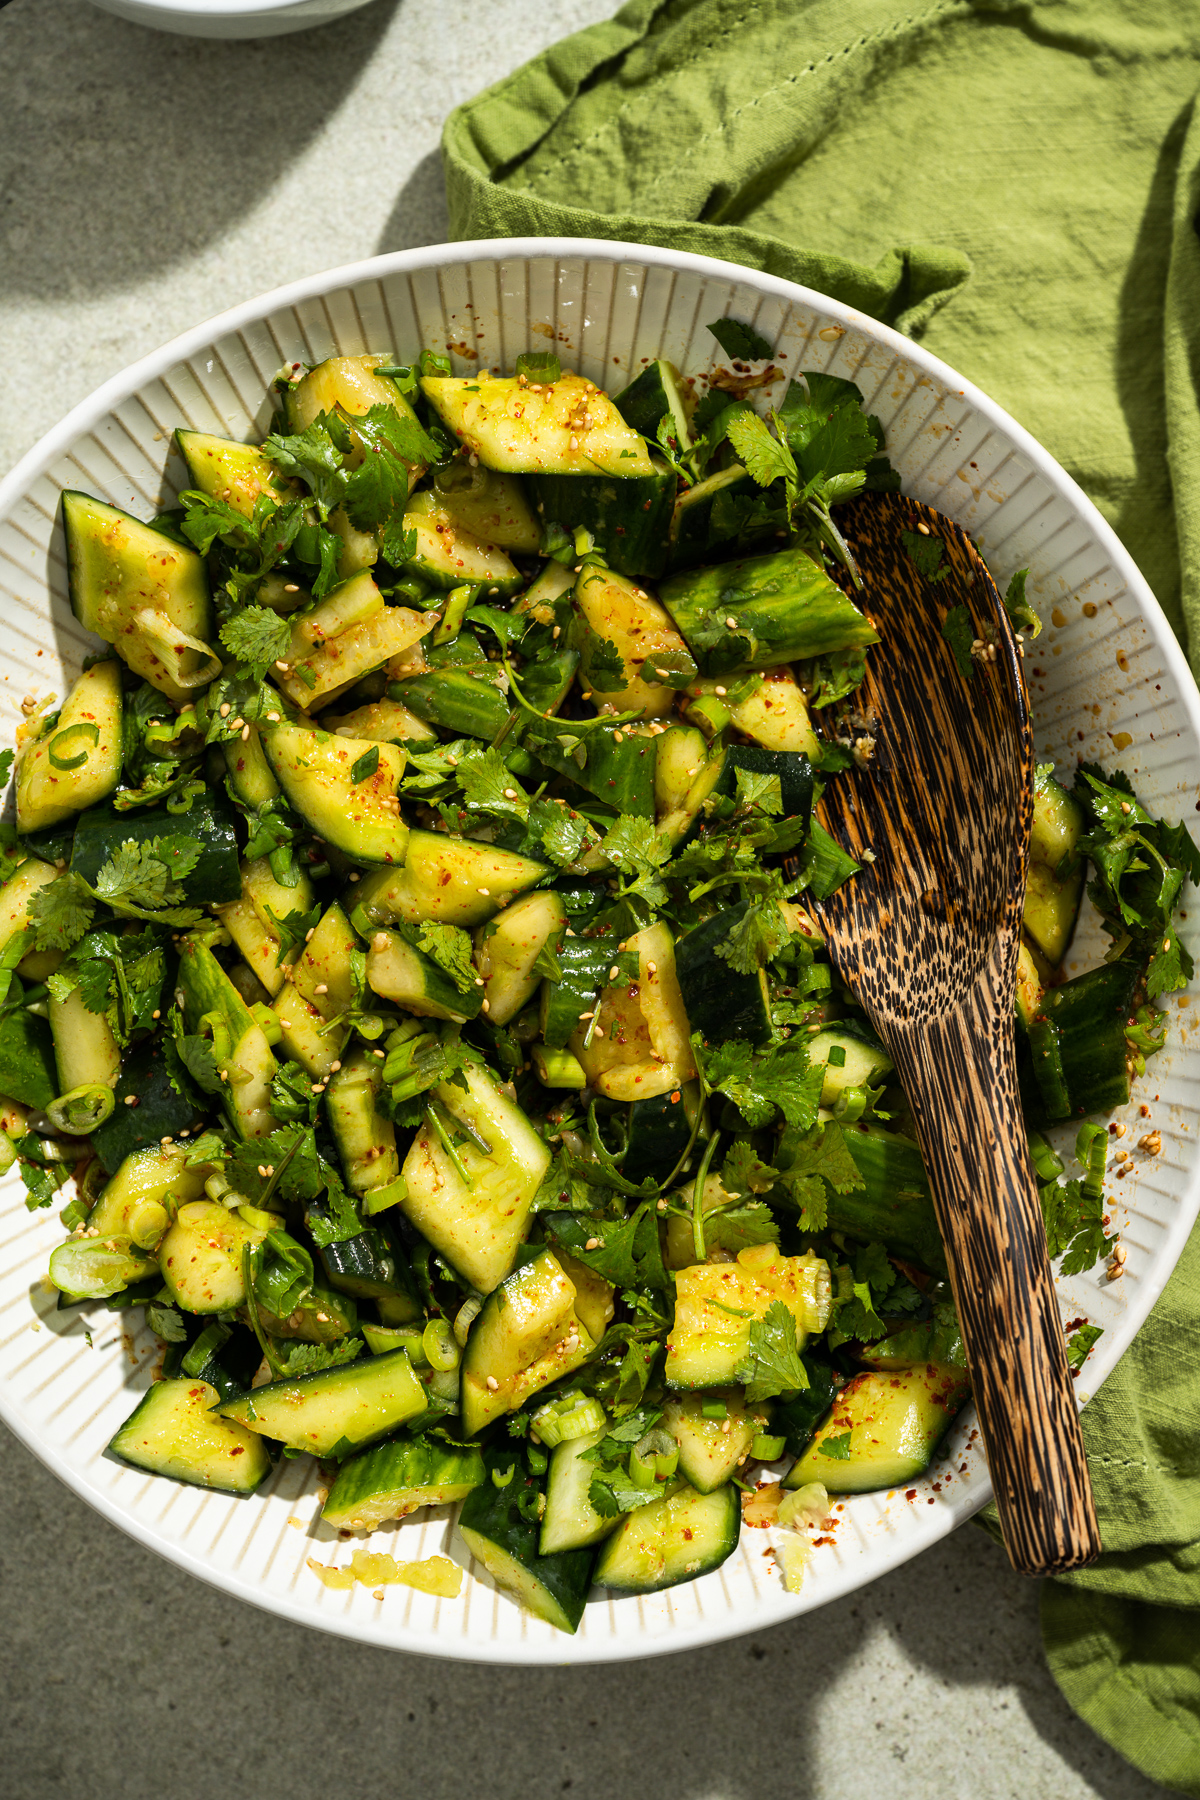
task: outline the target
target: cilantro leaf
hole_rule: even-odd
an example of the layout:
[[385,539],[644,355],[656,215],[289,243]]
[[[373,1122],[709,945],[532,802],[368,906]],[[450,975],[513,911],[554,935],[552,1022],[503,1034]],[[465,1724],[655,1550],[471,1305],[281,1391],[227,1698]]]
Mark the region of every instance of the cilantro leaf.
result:
[[773,1123],[779,1112],[789,1125],[807,1129],[815,1123],[824,1076],[823,1068],[808,1068],[807,1044],[800,1035],[757,1055],[745,1040],[732,1040],[707,1050],[696,1033],[692,1038],[694,1055],[710,1090],[722,1092],[736,1105],[749,1125],[756,1129]]
[[317,1112],[319,1101],[314,1093],[311,1078],[301,1064],[292,1059],[278,1066],[271,1084],[271,1112],[278,1121],[285,1122],[311,1124]]
[[819,1453],[833,1460],[849,1461],[851,1453],[852,1430],[848,1429],[844,1432],[824,1438],[818,1446]]
[[475,986],[477,973],[472,958],[473,945],[470,935],[459,926],[427,921],[417,927],[417,947],[453,980],[459,992],[465,994]]
[[976,639],[975,629],[968,609],[962,605],[951,608],[942,624],[941,633],[953,652],[959,672],[963,679],[970,681],[975,671],[975,662],[972,653],[972,646]]
[[731,1197],[740,1197],[748,1193],[756,1195],[768,1192],[779,1177],[776,1169],[761,1159],[748,1138],[738,1138],[734,1142],[724,1161],[721,1173],[722,1186]]
[[777,480],[783,480],[790,496],[795,496],[800,484],[796,460],[790,448],[773,435],[763,419],[749,408],[730,421],[726,433],[750,475],[760,486],[767,487]]
[[[950,565],[942,566],[944,542],[935,535],[905,529],[900,532],[900,537],[911,561],[919,573],[929,582],[941,582],[950,574]],[[956,608],[955,613],[962,612],[969,622],[969,616],[964,608]]]
[[815,819],[809,828],[808,837],[799,859],[799,867],[793,887],[794,892],[811,891],[818,900],[827,898],[848,879],[861,871],[861,866],[843,850]]
[[727,317],[708,323],[707,328],[727,355],[735,359],[751,361],[769,358],[772,354],[772,348],[769,342],[753,327]]
[[127,839],[99,870],[92,890],[97,898],[112,907],[123,905],[148,910],[177,906],[185,897],[180,880],[192,871],[201,854],[201,844],[178,833],[141,842]]
[[[582,1218],[573,1213],[546,1213],[542,1221],[547,1236],[579,1261],[619,1289],[645,1287],[666,1288],[667,1279],[662,1262],[655,1202],[649,1199],[641,1203],[626,1220]],[[598,1245],[589,1251],[585,1244],[596,1238]]]
[[500,750],[493,747],[482,749],[477,747],[460,756],[455,774],[469,810],[525,821],[529,813],[529,799],[520,783],[509,769]]
[[310,1208],[305,1215],[305,1223],[315,1243],[321,1248],[345,1241],[362,1234],[364,1228],[355,1200],[345,1189],[327,1164],[322,1164],[323,1171],[327,1173],[327,1205],[324,1209]]
[[202,1094],[221,1095],[224,1091],[224,1086],[213,1050],[211,1041],[199,1035],[177,1033],[174,1040],[174,1047],[185,1070]]
[[35,947],[40,951],[67,950],[74,946],[90,929],[95,909],[93,898],[85,883],[76,875],[67,873],[36,891],[30,900],[29,917],[35,928]]
[[866,1185],[847,1147],[842,1127],[835,1119],[801,1133],[790,1131],[782,1138],[777,1155],[780,1187],[798,1210],[800,1230],[818,1232],[826,1228],[828,1220],[827,1184],[840,1196]]
[[540,833],[540,841],[547,855],[561,867],[568,867],[577,860],[589,836],[588,820],[581,813],[573,813],[568,807],[546,803],[546,821]]
[[752,900],[741,913],[727,934],[715,947],[715,953],[739,973],[752,975],[788,946],[791,940],[791,931],[775,894],[767,893]]
[[226,650],[260,679],[277,659],[287,658],[291,642],[291,626],[286,618],[263,606],[249,605],[226,620],[220,631],[220,641]]
[[601,693],[617,692],[629,683],[623,660],[615,642],[601,638],[594,638],[588,643],[587,656],[587,682],[592,689]]
[[1092,1348],[1104,1333],[1102,1328],[1093,1324],[1084,1324],[1071,1335],[1067,1347],[1067,1364],[1074,1370],[1082,1369]]
[[799,1353],[796,1319],[784,1303],[778,1300],[771,1303],[762,1319],[751,1322],[748,1352],[736,1370],[737,1379],[745,1383],[747,1402],[754,1403],[787,1392],[802,1390],[809,1386],[809,1376]]
[[345,484],[342,455],[329,432],[327,415],[322,414],[301,433],[288,435],[270,434],[262,446],[263,454],[285,474],[301,481],[309,488],[324,521],[341,500]]
[[752,1199],[705,1215],[705,1239],[708,1249],[721,1248],[735,1253],[748,1246],[779,1241],[779,1222],[766,1204]]
[[356,1360],[364,1348],[364,1340],[357,1336],[349,1336],[332,1345],[298,1342],[276,1347],[276,1356],[279,1366],[278,1373],[285,1378],[293,1378],[318,1372],[347,1364]]

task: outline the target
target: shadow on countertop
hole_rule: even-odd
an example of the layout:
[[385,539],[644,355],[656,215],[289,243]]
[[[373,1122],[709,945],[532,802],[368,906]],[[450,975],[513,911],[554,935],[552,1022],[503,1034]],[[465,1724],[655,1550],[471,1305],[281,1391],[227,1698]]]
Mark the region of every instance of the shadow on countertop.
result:
[[317,29],[272,39],[225,42],[192,39],[138,27],[76,0],[19,0],[0,15],[0,291],[44,300],[91,298],[128,287],[131,266],[144,276],[171,266],[221,239],[233,221],[251,214],[347,99],[387,30],[399,0],[384,0]]
[[[251,1792],[257,1800],[463,1800],[546,1800],[569,1794],[571,1800],[873,1800],[1043,1800],[1155,1800],[1166,1792],[1131,1769],[1069,1711],[1040,1660],[1036,1585],[1012,1574],[1001,1552],[979,1531],[965,1530],[857,1594],[782,1627],[683,1656],[565,1670],[495,1668],[398,1655],[308,1631],[224,1597],[138,1547],[89,1510],[1,1430],[7,1476],[0,1492],[0,1571],[7,1607],[0,1657],[0,1755],[6,1800],[134,1800],[164,1790],[175,1800],[208,1800]],[[1025,1719],[1047,1748],[1031,1745]]]

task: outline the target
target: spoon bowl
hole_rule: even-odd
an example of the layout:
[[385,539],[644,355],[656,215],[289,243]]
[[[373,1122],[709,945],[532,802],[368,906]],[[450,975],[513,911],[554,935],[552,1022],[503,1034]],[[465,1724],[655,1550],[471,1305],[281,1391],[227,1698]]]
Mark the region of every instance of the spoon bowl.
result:
[[858,598],[880,634],[843,733],[856,746],[857,762],[828,785],[818,814],[823,827],[863,868],[819,905],[832,958],[888,1048],[913,1112],[947,1255],[978,1412],[1007,1547],[1015,1567],[1039,1576],[1085,1565],[1099,1554],[1099,1539],[1040,1207],[1018,1096],[1013,1029],[1014,996],[1033,807],[1034,752],[1021,649],[991,575],[965,532],[934,509],[899,493],[865,495],[838,513],[864,583]]

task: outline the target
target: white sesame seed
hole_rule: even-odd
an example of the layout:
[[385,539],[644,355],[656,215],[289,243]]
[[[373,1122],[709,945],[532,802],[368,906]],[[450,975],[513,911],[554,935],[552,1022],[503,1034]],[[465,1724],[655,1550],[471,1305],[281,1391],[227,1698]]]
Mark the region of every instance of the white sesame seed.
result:
[[490,889],[484,885],[477,888],[477,893],[484,896],[490,897]]
[[388,947],[389,940],[385,932],[378,932],[374,934],[372,941],[372,947],[377,952],[385,951]]
[[717,686],[713,689],[717,697],[724,698],[727,694],[727,688],[723,686]]
[[242,741],[248,741],[251,734],[251,728],[249,724],[243,726],[241,733],[241,737]]
[[228,718],[231,710],[231,705],[227,702],[220,705],[219,714],[221,718]]
[[599,1248],[601,1240],[596,1237],[590,1237],[585,1244],[585,1249],[589,1251]]
[[652,961],[648,961],[646,965],[647,973],[652,976],[657,974],[657,967],[656,963]]
[[730,616],[725,619],[725,626],[730,629],[736,629],[738,622],[734,617]]
[[280,722],[281,716],[278,711],[270,711],[266,716],[270,723]]
[[498,1390],[499,1384],[498,1380],[492,1375],[486,1376],[486,1385],[490,1392],[494,1392]]
[[316,985],[314,990],[316,994],[323,995],[328,994],[328,985],[324,983],[321,983]]
[[616,980],[620,973],[619,967],[616,965],[610,966],[609,975],[610,982]]

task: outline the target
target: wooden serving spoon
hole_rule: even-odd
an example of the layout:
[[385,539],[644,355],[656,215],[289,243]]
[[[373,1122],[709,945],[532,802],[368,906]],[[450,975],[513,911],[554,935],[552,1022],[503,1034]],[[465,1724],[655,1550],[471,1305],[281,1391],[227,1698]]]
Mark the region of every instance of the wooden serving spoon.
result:
[[1014,1042],[1014,994],[1031,831],[1034,750],[1019,649],[995,583],[965,532],[934,510],[899,493],[864,496],[839,510],[838,521],[864,578],[859,600],[881,634],[853,703],[875,726],[870,760],[830,780],[818,815],[827,832],[864,867],[818,907],[831,955],[892,1057],[913,1112],[945,1248],[1005,1542],[1015,1568],[1037,1576],[1085,1566],[1101,1548],[1044,1229],[1018,1094]]

